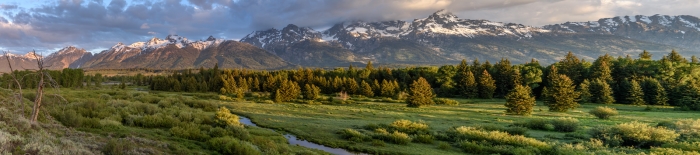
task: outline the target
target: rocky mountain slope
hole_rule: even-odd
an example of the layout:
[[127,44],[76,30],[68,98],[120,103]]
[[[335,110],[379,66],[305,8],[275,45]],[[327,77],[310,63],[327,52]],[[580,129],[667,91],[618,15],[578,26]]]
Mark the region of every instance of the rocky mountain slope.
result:
[[604,18],[597,21],[581,22],[568,22],[560,24],[550,25],[544,26],[544,28],[555,32],[581,34],[590,34],[613,35],[638,40],[674,46],[682,48],[688,51],[700,51],[700,18],[686,15],[677,16],[657,15],[649,16],[637,15],[635,16],[620,16],[612,18]]
[[[101,69],[134,68],[174,69],[212,67],[218,63],[220,67],[233,68],[270,69],[301,66],[320,67],[335,67],[372,61],[378,64],[401,64],[416,65],[457,63],[463,59],[472,60],[477,59],[495,62],[505,57],[515,63],[527,62],[534,58],[545,64],[558,61],[570,50],[582,58],[593,59],[605,53],[622,56],[627,54],[636,55],[643,50],[666,53],[674,49],[687,56],[698,54],[700,48],[700,19],[693,16],[665,16],[661,15],[645,16],[640,15],[609,18],[586,22],[572,22],[536,27],[513,23],[505,23],[486,20],[461,19],[448,11],[440,10],[426,17],[408,21],[395,20],[374,22],[350,21],[336,24],[324,31],[290,24],[280,29],[271,29],[253,32],[238,41],[217,39],[213,37],[198,41],[191,41],[184,37],[171,34],[164,39],[154,38],[147,41],[128,44],[118,43],[109,49],[93,55],[75,47],[68,47],[46,57],[47,62],[53,69],[70,68]],[[30,58],[15,54],[17,66],[29,66]]]
[[[482,20],[461,19],[448,11],[440,10],[425,18],[416,19],[411,22],[403,21],[392,21],[372,22],[356,21],[337,24],[327,30],[317,31],[310,28],[300,28],[294,25],[289,25],[280,31],[275,29],[254,32],[244,37],[241,41],[263,48],[293,63],[300,64],[317,55],[325,55],[330,51],[337,51],[349,56],[344,59],[325,59],[317,60],[316,65],[325,66],[336,66],[342,63],[373,61],[379,63],[420,64],[440,64],[457,62],[463,59],[471,60],[476,59],[495,61],[506,58],[517,63],[529,61],[533,57],[545,63],[557,62],[567,51],[571,51],[583,57],[593,58],[605,53],[617,55],[635,54],[643,50],[662,52],[667,52],[673,49],[686,49],[681,45],[647,39],[639,39],[618,35],[562,31],[551,26],[535,27],[512,23],[505,23]],[[322,49],[318,46],[306,46],[312,41],[317,45],[326,44]],[[345,50],[329,50],[334,47],[341,47]]]

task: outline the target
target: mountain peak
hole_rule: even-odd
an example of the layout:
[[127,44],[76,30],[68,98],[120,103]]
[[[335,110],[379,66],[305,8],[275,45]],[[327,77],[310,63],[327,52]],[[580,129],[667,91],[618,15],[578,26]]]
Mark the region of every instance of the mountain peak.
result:
[[207,41],[214,41],[217,39],[215,38],[214,37],[210,35],[206,40]]

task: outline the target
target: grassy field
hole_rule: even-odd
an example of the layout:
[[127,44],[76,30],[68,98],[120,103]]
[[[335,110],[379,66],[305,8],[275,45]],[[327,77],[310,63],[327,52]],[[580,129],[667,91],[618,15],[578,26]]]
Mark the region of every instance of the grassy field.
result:
[[[637,121],[654,125],[659,122],[693,118],[700,118],[700,113],[695,112],[675,111],[672,107],[664,106],[654,106],[650,110],[645,106],[584,104],[579,108],[570,112],[549,112],[545,106],[538,102],[534,112],[531,116],[505,115],[504,99],[478,100],[455,99],[463,103],[457,106],[440,105],[421,108],[407,108],[404,103],[391,103],[367,101],[359,101],[355,104],[349,105],[332,105],[282,104],[271,104],[248,102],[231,102],[232,112],[247,116],[259,125],[286,131],[310,141],[330,146],[358,150],[404,154],[423,154],[427,152],[431,154],[464,154],[459,148],[438,149],[438,143],[430,144],[411,143],[407,146],[403,145],[389,144],[383,147],[373,146],[372,142],[356,142],[343,139],[337,132],[345,128],[360,129],[367,124],[388,124],[401,119],[426,122],[430,127],[431,131],[446,131],[450,128],[460,126],[508,126],[518,122],[525,122],[537,119],[552,119],[566,117],[576,118],[581,122],[575,133],[586,135],[587,129],[598,126],[610,126],[622,123]],[[565,136],[567,133],[553,131],[529,130],[526,135],[540,140],[547,141],[574,142],[575,138]],[[598,106],[616,107],[620,115],[607,120],[599,119],[587,112]]]
[[[479,100],[455,99],[460,105],[436,105],[419,108],[411,108],[397,100],[373,98],[353,98],[351,104],[322,101],[330,104],[317,104],[295,103],[273,103],[264,97],[249,97],[245,100],[231,101],[231,97],[223,97],[215,93],[188,93],[144,91],[145,87],[129,87],[125,90],[104,88],[72,89],[48,89],[39,124],[30,124],[21,114],[22,108],[12,101],[10,90],[0,89],[0,145],[0,153],[39,154],[59,151],[68,154],[290,154],[328,154],[321,151],[288,144],[281,133],[257,127],[223,124],[216,114],[220,107],[227,107],[232,113],[248,117],[259,126],[293,134],[300,138],[327,146],[374,154],[482,154],[486,153],[519,154],[517,150],[523,148],[543,147],[538,154],[568,154],[565,150],[573,150],[579,153],[614,154],[664,153],[685,154],[696,153],[700,147],[700,121],[676,130],[681,136],[663,144],[644,144],[618,147],[606,146],[612,140],[606,140],[604,145],[593,141],[591,131],[599,131],[600,127],[613,127],[635,121],[654,126],[660,123],[700,118],[700,113],[676,110],[668,106],[648,106],[584,104],[571,112],[549,112],[547,107],[538,102],[531,116],[506,115],[503,99]],[[529,122],[558,120],[564,118],[578,120],[577,128],[571,132],[563,132],[555,130],[517,127]],[[607,119],[599,119],[587,112],[601,106],[616,108],[620,115]],[[414,132],[396,129],[391,124],[398,120],[407,120],[428,125],[425,129],[419,128]],[[381,130],[406,132],[413,140],[403,144],[392,141],[393,136],[382,136]],[[24,90],[24,114],[28,116],[33,98],[33,90]],[[501,139],[515,139],[516,143],[486,136],[478,137],[478,134],[497,135],[507,132]],[[358,131],[360,139],[348,138],[345,131]],[[675,150],[659,152],[659,148],[674,148]],[[430,136],[430,141],[421,140],[421,136]],[[53,98],[51,94],[57,94],[66,99]],[[465,136],[465,139],[454,140],[455,136]],[[474,127],[479,129],[465,128],[459,126]],[[660,139],[652,135],[651,140]],[[528,144],[519,144],[526,141],[532,142]]]

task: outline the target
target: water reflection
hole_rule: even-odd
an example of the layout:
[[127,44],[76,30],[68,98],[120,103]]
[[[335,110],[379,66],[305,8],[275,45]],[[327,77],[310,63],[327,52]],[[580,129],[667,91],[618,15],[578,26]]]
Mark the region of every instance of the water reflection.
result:
[[[339,155],[365,155],[367,154],[361,153],[355,153],[339,148],[333,148],[314,143],[305,140],[301,140],[296,137],[296,136],[289,134],[285,134],[284,136],[288,141],[289,143],[293,145],[297,145],[305,147],[310,148],[321,150],[332,154]],[[254,123],[248,118],[246,117],[240,117],[240,118],[239,122],[245,125],[250,126],[259,127]]]

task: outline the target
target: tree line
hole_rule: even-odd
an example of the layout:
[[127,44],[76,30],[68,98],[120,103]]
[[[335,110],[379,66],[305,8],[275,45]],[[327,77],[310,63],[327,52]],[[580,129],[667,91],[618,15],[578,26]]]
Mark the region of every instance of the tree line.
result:
[[[315,99],[320,94],[329,94],[344,93],[350,95],[403,99],[407,96],[444,97],[475,98],[517,98],[524,101],[532,99],[522,97],[528,96],[542,101],[549,106],[551,111],[565,111],[577,107],[579,103],[598,103],[607,104],[616,103],[642,105],[672,105],[688,110],[700,110],[700,63],[694,55],[689,61],[674,50],[658,60],[652,60],[650,52],[644,51],[637,56],[614,57],[607,54],[600,56],[591,62],[579,58],[570,52],[559,62],[544,66],[534,59],[530,62],[523,64],[513,64],[507,59],[503,59],[493,64],[489,61],[481,62],[477,59],[468,62],[464,59],[459,65],[446,65],[442,66],[394,68],[380,67],[375,68],[370,61],[364,68],[353,66],[329,70],[316,68],[302,68],[291,70],[265,71],[241,69],[219,69],[217,64],[214,68],[206,69],[173,71],[170,75],[146,76],[141,75],[131,76],[105,77],[98,75],[85,75],[81,69],[65,69],[61,71],[51,71],[63,87],[83,87],[90,84],[97,87],[105,78],[137,85],[148,85],[152,90],[184,92],[215,92],[226,95],[239,96],[247,92],[269,92],[273,100],[281,102],[293,100],[298,98]],[[32,74],[32,71],[15,71],[16,75]],[[31,88],[32,82],[27,82],[25,87]],[[433,103],[422,99],[414,99],[428,103]],[[3,79],[7,79],[7,74],[3,74]],[[3,80],[9,86],[13,85]],[[31,81],[31,77],[24,80]]]

